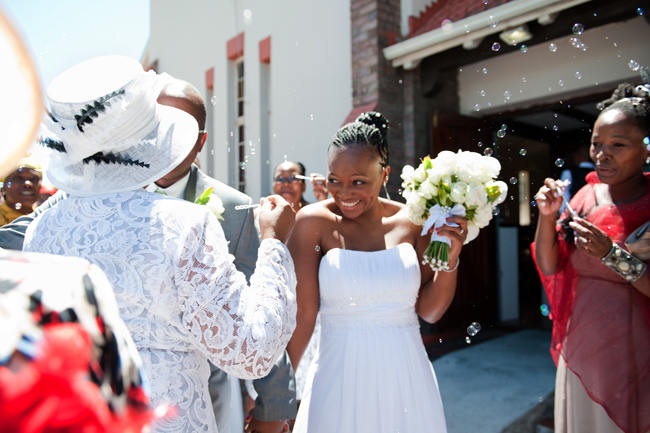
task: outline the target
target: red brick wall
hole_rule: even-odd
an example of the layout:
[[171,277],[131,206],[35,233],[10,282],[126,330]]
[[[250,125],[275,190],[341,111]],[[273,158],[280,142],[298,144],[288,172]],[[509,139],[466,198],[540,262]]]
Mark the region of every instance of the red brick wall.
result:
[[388,139],[390,148],[392,172],[390,177],[389,186],[391,197],[395,197],[401,181],[399,175],[406,160],[406,154],[403,141],[403,129],[404,103],[402,70],[393,68],[383,55],[382,49],[394,43],[400,36],[400,0],[351,0],[351,25],[353,100],[354,108],[375,103],[376,109],[384,114],[389,121],[390,126]]

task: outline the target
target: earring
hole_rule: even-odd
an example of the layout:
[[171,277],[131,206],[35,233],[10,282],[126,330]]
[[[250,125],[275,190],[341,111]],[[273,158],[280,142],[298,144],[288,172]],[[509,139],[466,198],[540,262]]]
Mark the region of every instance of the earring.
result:
[[387,183],[386,180],[383,184],[384,189],[385,193],[387,199],[390,200],[390,198],[387,188]]

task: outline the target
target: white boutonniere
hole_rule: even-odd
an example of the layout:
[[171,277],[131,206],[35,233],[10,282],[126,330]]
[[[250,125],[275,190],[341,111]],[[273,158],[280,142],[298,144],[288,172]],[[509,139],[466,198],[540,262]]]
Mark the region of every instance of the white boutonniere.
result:
[[196,204],[208,206],[208,207],[212,212],[219,220],[223,220],[224,207],[222,201],[216,195],[212,195],[213,188],[209,188],[203,192],[195,201]]

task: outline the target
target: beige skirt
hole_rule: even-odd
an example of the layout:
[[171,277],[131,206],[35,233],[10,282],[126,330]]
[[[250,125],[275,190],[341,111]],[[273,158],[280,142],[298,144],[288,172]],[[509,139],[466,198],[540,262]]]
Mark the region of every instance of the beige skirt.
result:
[[607,414],[602,406],[592,400],[588,395],[580,379],[571,370],[567,368],[565,360],[560,355],[556,377],[554,418],[555,416],[555,433],[624,433]]

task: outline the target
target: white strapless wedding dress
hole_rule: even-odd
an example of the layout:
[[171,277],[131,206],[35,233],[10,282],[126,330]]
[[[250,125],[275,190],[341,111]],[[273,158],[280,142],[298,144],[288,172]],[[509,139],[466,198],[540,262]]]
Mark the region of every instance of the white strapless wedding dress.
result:
[[305,391],[295,424],[294,433],[445,433],[446,423],[436,377],[423,345],[415,309],[420,283],[420,274],[417,255],[411,244],[403,243],[389,249],[369,252],[338,249],[331,249],[321,260],[319,271],[321,333],[319,351],[310,368]]

